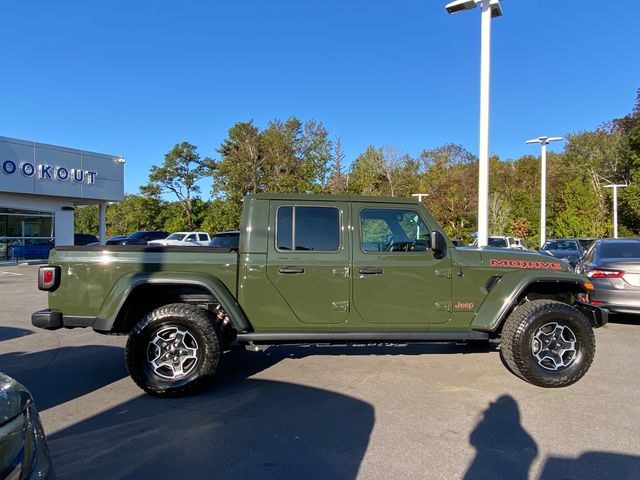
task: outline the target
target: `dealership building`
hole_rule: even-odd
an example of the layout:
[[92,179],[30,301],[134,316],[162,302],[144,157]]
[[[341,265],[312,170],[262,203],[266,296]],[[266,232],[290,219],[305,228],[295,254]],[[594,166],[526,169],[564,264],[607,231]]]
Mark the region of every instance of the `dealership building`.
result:
[[102,243],[105,239],[106,206],[108,202],[119,201],[124,198],[124,161],[122,157],[33,142],[0,136],[0,261],[21,258],[46,257],[51,246],[74,245],[74,208],[81,205],[99,204],[99,238]]

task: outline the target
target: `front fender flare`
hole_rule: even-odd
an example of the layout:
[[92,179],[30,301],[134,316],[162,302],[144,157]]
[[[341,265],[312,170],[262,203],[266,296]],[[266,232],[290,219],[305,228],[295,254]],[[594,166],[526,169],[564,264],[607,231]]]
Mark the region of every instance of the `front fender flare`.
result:
[[493,332],[497,331],[510,312],[517,303],[523,293],[527,288],[536,284],[556,284],[558,293],[570,291],[588,293],[583,284],[589,280],[581,275],[562,272],[507,271],[488,293],[473,319],[470,328],[478,331]]
[[203,288],[216,298],[230,318],[234,326],[239,332],[252,330],[251,325],[235,298],[222,281],[215,277],[201,273],[151,272],[136,272],[124,276],[118,280],[103,303],[94,324],[94,329],[100,331],[112,331],[116,321],[126,301],[136,288],[145,285],[158,285],[195,286]]

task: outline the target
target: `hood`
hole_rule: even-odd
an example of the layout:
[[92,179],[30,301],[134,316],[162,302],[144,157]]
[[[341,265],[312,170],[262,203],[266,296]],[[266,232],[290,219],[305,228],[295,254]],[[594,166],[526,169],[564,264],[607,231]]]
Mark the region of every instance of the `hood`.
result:
[[31,400],[31,396],[26,388],[12,378],[0,373],[0,425],[21,414],[27,407]]
[[558,271],[569,272],[569,265],[565,260],[525,250],[507,249],[503,248],[487,247],[480,248],[476,247],[462,247],[464,248],[458,249],[469,253],[473,252],[479,255],[482,267],[489,268],[502,268],[512,270],[516,269],[537,270]]

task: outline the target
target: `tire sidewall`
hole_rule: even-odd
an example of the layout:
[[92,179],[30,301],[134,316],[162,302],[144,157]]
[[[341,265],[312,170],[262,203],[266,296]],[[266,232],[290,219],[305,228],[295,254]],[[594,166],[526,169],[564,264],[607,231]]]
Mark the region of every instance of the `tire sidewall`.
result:
[[[167,395],[185,391],[200,380],[214,373],[218,364],[220,348],[217,336],[211,338],[211,332],[206,332],[201,323],[208,320],[206,312],[193,309],[179,313],[174,310],[179,310],[171,305],[167,307],[162,307],[151,313],[137,325],[130,335],[127,344],[127,367],[131,376],[138,385],[149,393],[161,395]],[[149,344],[157,332],[172,326],[178,327],[189,332],[194,338],[198,345],[199,352],[195,366],[187,375],[175,380],[165,378],[157,374],[148,360],[147,355]]]
[[[580,318],[578,312],[574,313],[569,311],[542,309],[530,315],[525,321],[523,327],[523,333],[520,338],[518,344],[519,355],[524,368],[533,375],[549,386],[560,385],[565,385],[577,376],[581,377],[589,367],[593,358],[593,351],[591,347],[593,340],[593,333],[590,326],[586,325],[586,319]],[[539,364],[533,352],[532,339],[538,329],[549,323],[556,323],[570,328],[576,338],[576,355],[572,363],[567,367],[555,371],[546,369]]]

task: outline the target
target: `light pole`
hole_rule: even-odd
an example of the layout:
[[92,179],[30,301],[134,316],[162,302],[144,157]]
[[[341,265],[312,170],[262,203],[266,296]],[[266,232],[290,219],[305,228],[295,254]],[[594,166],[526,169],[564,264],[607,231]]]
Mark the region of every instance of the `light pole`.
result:
[[541,147],[541,192],[540,215],[540,248],[544,245],[546,238],[546,153],[547,149],[546,147],[550,142],[562,140],[562,137],[551,137],[541,136],[536,139],[532,139],[525,142],[528,144],[535,143],[540,143]]
[[451,14],[466,10],[470,10],[481,4],[481,57],[480,90],[480,118],[479,163],[478,215],[478,246],[483,247],[488,245],[488,201],[489,179],[489,130],[490,64],[491,18],[503,15],[499,0],[456,0],[446,5],[447,12]]
[[613,188],[613,218],[614,234],[614,238],[618,238],[618,220],[617,197],[617,188],[623,188],[629,186],[626,184],[610,184],[605,186],[605,188]]

